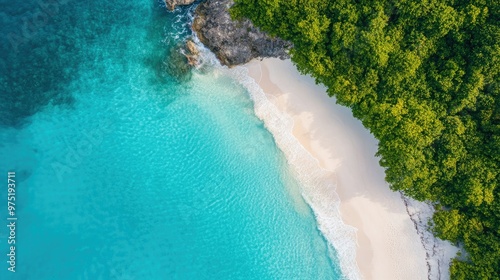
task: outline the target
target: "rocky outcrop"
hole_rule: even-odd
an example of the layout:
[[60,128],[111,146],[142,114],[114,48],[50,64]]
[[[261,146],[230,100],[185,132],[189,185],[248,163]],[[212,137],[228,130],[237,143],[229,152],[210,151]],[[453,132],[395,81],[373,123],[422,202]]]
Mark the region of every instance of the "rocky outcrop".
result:
[[254,26],[249,20],[233,21],[230,16],[228,9],[234,4],[233,0],[207,0],[197,7],[195,18],[192,27],[197,34],[201,42],[216,54],[221,63],[228,66],[232,66],[246,63],[254,58],[275,57],[285,59],[289,57],[287,51],[291,47],[291,43],[280,39],[271,37]]
[[197,0],[164,0],[166,5],[169,10],[174,10],[176,5],[188,5],[193,3]]
[[186,47],[186,53],[185,55],[188,61],[188,63],[190,66],[194,66],[198,65],[199,58],[199,54],[200,52],[198,48],[194,42],[190,39],[189,38],[186,42],[185,49]]

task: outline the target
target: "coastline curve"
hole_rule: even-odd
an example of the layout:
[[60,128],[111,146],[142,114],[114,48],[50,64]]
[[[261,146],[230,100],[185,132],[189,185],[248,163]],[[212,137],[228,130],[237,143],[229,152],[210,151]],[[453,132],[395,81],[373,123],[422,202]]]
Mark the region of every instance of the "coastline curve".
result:
[[249,70],[244,66],[238,66],[230,68],[221,64],[213,52],[201,43],[198,37],[194,33],[193,40],[200,51],[201,63],[194,69],[203,72],[209,67],[229,77],[246,89],[254,105],[254,112],[257,117],[262,120],[267,130],[272,134],[277,146],[283,153],[301,188],[302,197],[314,213],[318,229],[330,245],[335,249],[344,279],[355,280],[363,279],[356,259],[357,245],[357,228],[344,223],[340,211],[341,200],[336,192],[337,183],[333,172],[323,168],[318,161],[300,142],[293,134],[294,122],[292,117],[281,111],[270,101],[261,87],[249,74]]

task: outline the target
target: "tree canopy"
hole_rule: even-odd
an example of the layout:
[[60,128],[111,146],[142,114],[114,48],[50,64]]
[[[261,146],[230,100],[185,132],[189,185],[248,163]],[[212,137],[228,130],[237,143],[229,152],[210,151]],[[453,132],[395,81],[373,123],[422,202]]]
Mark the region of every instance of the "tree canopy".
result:
[[335,96],[338,103],[350,107],[355,115],[379,140],[380,165],[385,168],[386,179],[392,188],[420,200],[435,202],[434,230],[437,236],[463,245],[467,252],[466,256],[454,259],[450,270],[452,279],[500,279],[500,21],[500,0],[237,0],[231,11],[234,18],[248,18],[261,28],[274,35],[293,42],[292,59],[300,71],[312,75],[318,83],[326,84],[329,96]]

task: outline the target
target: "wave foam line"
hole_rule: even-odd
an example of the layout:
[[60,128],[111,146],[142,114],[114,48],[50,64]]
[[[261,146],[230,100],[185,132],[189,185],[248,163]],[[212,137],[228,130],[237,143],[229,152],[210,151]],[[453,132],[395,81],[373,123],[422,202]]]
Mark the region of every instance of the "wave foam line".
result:
[[315,214],[319,229],[327,240],[335,249],[338,255],[341,269],[346,278],[356,280],[361,278],[356,259],[357,238],[356,233],[357,229],[343,223],[340,212],[340,198],[335,191],[336,183],[331,180],[331,172],[322,168],[316,158],[307,151],[293,134],[294,121],[291,116],[279,110],[266,96],[263,90],[254,79],[249,76],[248,69],[241,67],[231,69],[223,68],[222,70],[237,81],[247,89],[254,103],[254,109],[256,114],[264,123],[266,127],[272,134],[278,146],[282,151],[300,183],[302,196],[309,205]]

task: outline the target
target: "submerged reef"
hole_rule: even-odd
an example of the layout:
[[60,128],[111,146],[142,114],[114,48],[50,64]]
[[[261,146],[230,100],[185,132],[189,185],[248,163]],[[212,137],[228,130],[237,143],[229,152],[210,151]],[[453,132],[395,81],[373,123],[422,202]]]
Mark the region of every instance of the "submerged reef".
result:
[[190,80],[191,76],[191,70],[192,66],[187,54],[185,52],[184,48],[185,46],[181,43],[179,43],[173,46],[172,46],[167,50],[166,61],[164,65],[164,70],[172,77],[179,82],[184,82]]

